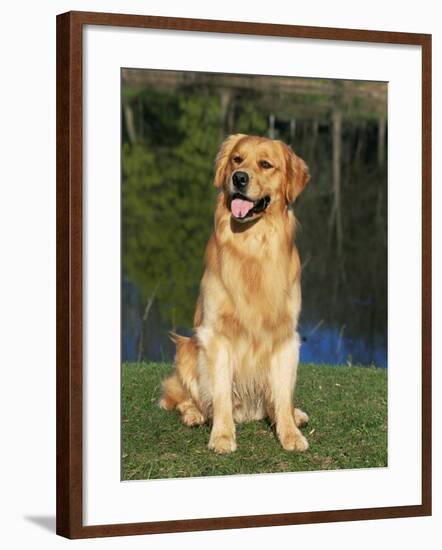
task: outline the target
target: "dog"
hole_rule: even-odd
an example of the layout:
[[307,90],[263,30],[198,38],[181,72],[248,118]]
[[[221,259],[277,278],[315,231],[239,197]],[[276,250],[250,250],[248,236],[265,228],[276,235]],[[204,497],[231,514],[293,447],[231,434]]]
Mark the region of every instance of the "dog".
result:
[[208,447],[216,453],[229,453],[236,450],[235,423],[268,417],[283,448],[290,451],[305,451],[309,444],[298,428],[308,422],[307,414],[293,406],[300,344],[297,326],[301,305],[301,264],[294,240],[296,221],[290,206],[307,184],[309,173],[306,163],[281,141],[255,136],[236,134],[225,138],[216,157],[214,184],[219,191],[215,207],[214,230],[206,247],[205,266],[195,311],[193,335],[188,338],[174,334],[170,335],[176,345],[175,369],[172,375],[163,381],[160,406],[167,410],[178,409],[185,426],[197,426],[213,420]]

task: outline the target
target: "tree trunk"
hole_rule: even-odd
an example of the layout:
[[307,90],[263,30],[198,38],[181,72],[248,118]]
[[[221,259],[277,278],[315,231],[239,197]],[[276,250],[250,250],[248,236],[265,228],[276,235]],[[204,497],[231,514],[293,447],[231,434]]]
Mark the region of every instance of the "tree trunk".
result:
[[316,150],[317,142],[319,131],[319,123],[318,119],[314,119],[312,125],[312,129],[310,145],[310,158],[313,159],[315,158],[315,154]]
[[275,138],[275,116],[272,112],[269,116],[269,127],[268,132],[270,140]]
[[138,345],[137,363],[141,362],[144,352],[144,331],[145,325],[147,321],[149,313],[156,295],[159,285],[157,284],[147,302],[143,316],[141,321],[141,325]]
[[134,118],[133,111],[129,103],[125,103],[123,109],[126,127],[127,133],[131,144],[135,144],[137,141],[137,136],[134,122]]
[[378,167],[379,171],[376,208],[376,225],[379,239],[385,244],[386,240],[385,224],[383,219],[383,215],[384,191],[384,169],[386,154],[385,147],[386,149],[386,120],[384,116],[379,118],[378,125]]
[[220,91],[220,109],[221,107],[220,119],[222,131],[224,135],[222,137],[226,134],[230,134],[232,130],[231,131],[230,125],[231,121],[229,116],[230,106],[232,98],[232,90],[228,88],[222,88]]
[[341,193],[341,167],[342,145],[342,112],[339,110],[334,110],[332,117],[332,135],[333,157],[333,204],[329,222],[330,237],[334,227],[336,236],[338,258],[342,258],[343,248],[343,227],[342,216]]
[[295,118],[291,118],[290,121],[290,143],[293,147],[295,141],[296,127],[296,120]]
[[379,168],[383,168],[385,160],[385,153],[386,131],[386,121],[385,116],[381,116],[378,121],[378,164]]

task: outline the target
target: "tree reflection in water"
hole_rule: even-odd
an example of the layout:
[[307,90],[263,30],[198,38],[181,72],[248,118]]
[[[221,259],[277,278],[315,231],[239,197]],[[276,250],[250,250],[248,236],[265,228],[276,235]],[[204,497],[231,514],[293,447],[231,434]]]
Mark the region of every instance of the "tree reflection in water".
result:
[[387,83],[141,70],[123,70],[122,142],[122,360],[171,360],[174,350],[166,334],[171,328],[189,334],[203,266],[204,247],[212,229],[215,192],[212,185],[214,159],[218,146],[225,135],[238,132],[272,136],[288,143],[310,165],[311,181],[293,208],[300,225],[296,238],[303,264],[302,284],[303,298],[300,331],[303,341],[300,359],[306,362],[387,366]]

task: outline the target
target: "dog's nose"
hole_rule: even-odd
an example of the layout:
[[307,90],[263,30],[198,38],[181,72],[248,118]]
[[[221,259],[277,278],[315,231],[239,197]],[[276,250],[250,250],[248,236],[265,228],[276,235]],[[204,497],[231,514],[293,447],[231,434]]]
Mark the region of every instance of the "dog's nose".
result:
[[234,186],[239,189],[244,189],[247,185],[249,181],[249,177],[247,173],[243,171],[237,171],[233,174],[232,178]]

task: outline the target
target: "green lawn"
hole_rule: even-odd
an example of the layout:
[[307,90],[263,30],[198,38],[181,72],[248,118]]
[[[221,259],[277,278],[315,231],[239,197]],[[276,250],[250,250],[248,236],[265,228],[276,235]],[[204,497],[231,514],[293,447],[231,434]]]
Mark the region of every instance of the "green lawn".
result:
[[237,425],[237,452],[227,455],[217,455],[207,449],[210,426],[190,428],[181,424],[178,413],[161,410],[158,406],[161,379],[173,369],[170,363],[129,363],[122,366],[122,479],[127,480],[198,476],[354,468],[383,467],[387,465],[387,371],[383,369],[356,367],[336,367],[312,365],[300,365],[295,403],[309,415],[311,421],[303,430],[311,447],[304,453],[294,453],[283,450],[266,420]]

